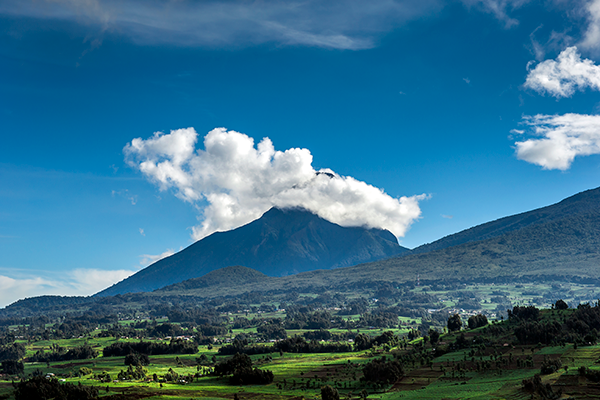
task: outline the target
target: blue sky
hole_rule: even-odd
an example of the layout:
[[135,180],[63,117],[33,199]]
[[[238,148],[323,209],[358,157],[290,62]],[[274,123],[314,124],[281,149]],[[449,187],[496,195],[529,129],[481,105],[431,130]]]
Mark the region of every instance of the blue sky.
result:
[[[4,0],[0,10],[0,307],[20,298],[44,294],[91,294],[213,231],[233,228],[254,218],[270,205],[301,205],[344,225],[363,224],[391,229],[403,245],[411,248],[486,221],[551,204],[580,191],[599,186],[600,146],[600,0],[563,1],[489,0],[440,1],[300,2],[120,1],[54,1]],[[335,172],[335,178],[311,178],[321,169]],[[206,148],[205,137],[219,146]]]

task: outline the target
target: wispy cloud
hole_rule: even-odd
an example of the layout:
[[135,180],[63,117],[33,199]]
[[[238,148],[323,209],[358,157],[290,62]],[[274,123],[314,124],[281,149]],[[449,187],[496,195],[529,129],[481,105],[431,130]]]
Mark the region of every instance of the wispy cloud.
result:
[[194,239],[200,239],[214,232],[235,228],[258,218],[271,207],[300,207],[309,210],[330,221],[345,226],[364,226],[388,229],[398,236],[403,236],[410,226],[420,215],[419,201],[427,197],[423,195],[395,198],[388,195],[381,189],[347,176],[341,176],[328,169],[315,170],[312,166],[312,155],[308,149],[294,148],[276,152],[270,139],[264,138],[255,146],[253,139],[244,134],[219,128],[213,130],[204,137],[204,149],[195,150],[198,136],[193,128],[173,130],[168,134],[158,132],[148,139],[136,138],[124,148],[127,163],[142,172],[146,178],[158,185],[163,190],[172,188],[179,198],[197,206],[201,212],[202,224],[194,229]]
[[[0,3],[0,14],[73,22],[79,26],[96,33],[106,32],[123,36],[138,44],[168,44],[180,46],[236,47],[270,43],[356,50],[374,47],[379,36],[408,21],[421,17],[441,8],[444,2],[438,0],[375,0],[371,1],[349,0],[327,2],[298,0],[286,1],[267,0],[259,2],[253,1],[194,1],[178,0],[154,1],[132,0],[88,0],[84,1],[68,0],[5,0]],[[96,42],[89,40],[93,47]]]
[[88,269],[74,269],[76,270],[66,271],[58,276],[40,276],[29,278],[14,278],[0,274],[0,307],[3,307],[16,301],[24,298],[43,295],[91,295],[122,280],[136,272],[132,270],[110,270]]
[[530,2],[530,0],[462,0],[463,3],[469,7],[474,7],[488,13],[492,14],[497,19],[503,23],[506,29],[512,28],[520,23],[516,18],[510,16],[511,11],[517,9]]
[[516,142],[516,154],[519,159],[538,165],[545,169],[552,169],[565,170],[569,169],[575,157],[596,154],[600,154],[600,115],[566,114],[564,115],[543,115],[527,116],[523,118],[523,123],[531,128],[528,134],[535,137]]
[[576,90],[584,91],[587,87],[596,90],[600,90],[600,66],[595,65],[593,61],[588,59],[582,59],[575,46],[566,49],[560,53],[556,60],[547,60],[538,64],[536,67],[530,70],[526,79],[524,86],[543,94],[547,93],[558,98],[572,96]]
[[168,257],[176,253],[171,249],[169,249],[164,252],[158,255],[150,255],[146,254],[140,256],[140,265],[144,267],[148,266],[160,260]]
[[136,205],[138,200],[138,196],[137,195],[133,195],[129,192],[130,191],[126,189],[124,190],[112,190],[111,194],[112,194],[113,197],[118,196],[126,199],[130,201],[132,205]]

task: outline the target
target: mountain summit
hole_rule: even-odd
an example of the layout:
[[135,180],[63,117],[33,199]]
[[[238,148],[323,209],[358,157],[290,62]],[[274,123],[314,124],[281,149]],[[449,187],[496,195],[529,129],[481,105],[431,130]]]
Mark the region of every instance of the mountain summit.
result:
[[199,277],[211,271],[228,266],[242,265],[256,270],[270,276],[282,276],[311,270],[344,267],[387,258],[409,250],[399,246],[396,237],[390,232],[386,230],[355,227],[343,227],[327,221],[308,211],[300,209],[282,209],[272,208],[257,220],[231,231],[215,233],[193,244],[181,251],[155,263],[124,280],[100,292],[95,296],[107,296],[135,292],[150,291],[190,279]]

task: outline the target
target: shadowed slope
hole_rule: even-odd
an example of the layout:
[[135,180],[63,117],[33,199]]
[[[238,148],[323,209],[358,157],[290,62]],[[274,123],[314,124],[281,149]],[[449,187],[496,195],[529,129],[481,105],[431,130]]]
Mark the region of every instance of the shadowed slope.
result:
[[511,232],[516,231],[535,225],[540,225],[551,222],[558,221],[567,217],[572,218],[578,215],[584,215],[590,213],[597,213],[600,205],[600,188],[596,188],[579,193],[552,205],[527,212],[502,218],[470,228],[454,234],[445,237],[431,243],[420,246],[412,250],[410,254],[418,254],[451,247],[466,243],[484,240],[500,236]]

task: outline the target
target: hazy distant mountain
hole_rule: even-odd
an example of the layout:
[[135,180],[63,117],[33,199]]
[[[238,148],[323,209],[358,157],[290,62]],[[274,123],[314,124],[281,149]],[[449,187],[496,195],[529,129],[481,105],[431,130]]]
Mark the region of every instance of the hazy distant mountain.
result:
[[187,248],[169,257],[155,263],[124,280],[100,292],[95,296],[109,296],[126,293],[150,291],[193,278],[197,278],[213,270],[234,265],[242,265],[272,276],[281,276],[318,269],[328,269],[349,266],[393,256],[409,250],[398,245],[396,237],[388,230],[342,227],[325,220],[305,210],[293,209],[282,210],[274,208],[267,212],[259,219],[239,228],[225,232],[217,232],[193,244]]

